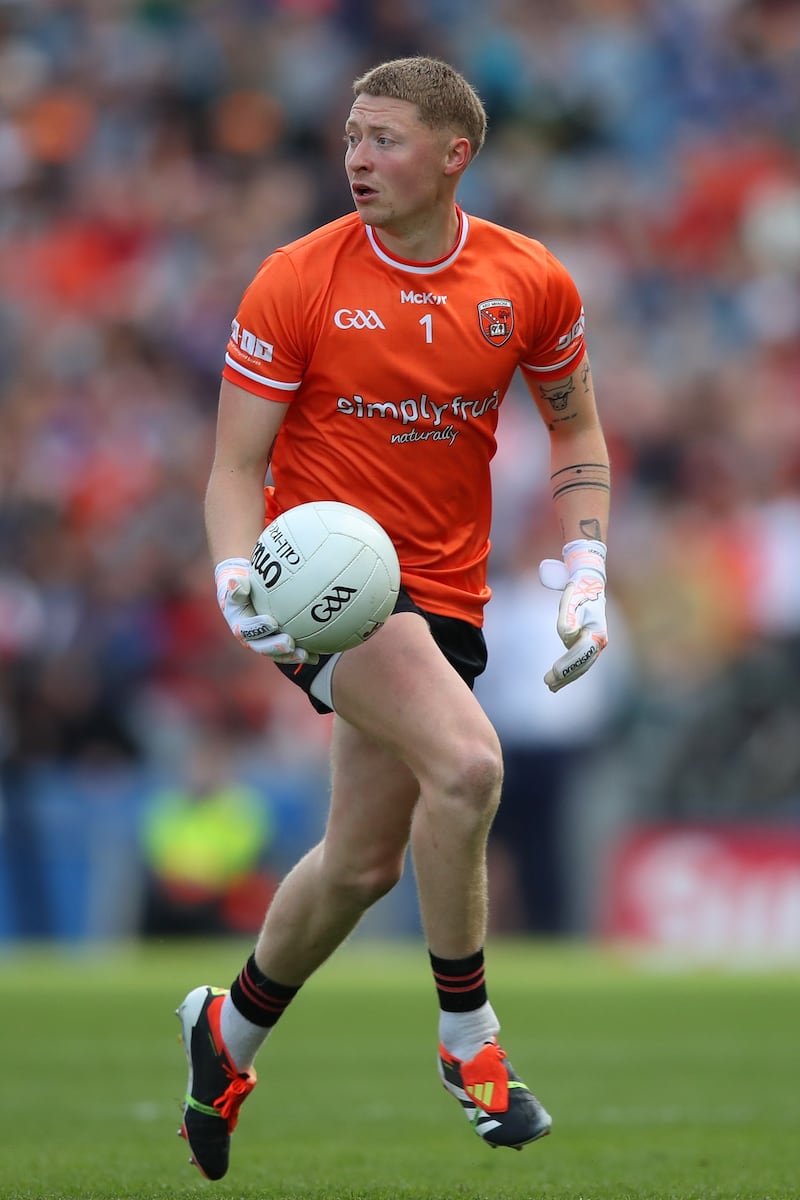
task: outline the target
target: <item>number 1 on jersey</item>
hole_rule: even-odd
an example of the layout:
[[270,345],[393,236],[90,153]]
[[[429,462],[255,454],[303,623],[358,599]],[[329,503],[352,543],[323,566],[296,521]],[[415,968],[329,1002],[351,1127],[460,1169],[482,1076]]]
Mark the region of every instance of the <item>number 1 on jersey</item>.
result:
[[425,340],[429,345],[432,341],[432,314],[428,313],[420,319],[419,324],[423,326],[425,330]]

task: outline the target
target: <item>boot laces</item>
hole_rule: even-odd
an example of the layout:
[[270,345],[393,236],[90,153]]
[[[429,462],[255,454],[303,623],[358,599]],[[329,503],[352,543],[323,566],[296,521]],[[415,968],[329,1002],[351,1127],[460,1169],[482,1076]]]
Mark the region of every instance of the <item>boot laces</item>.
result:
[[233,1133],[238,1121],[239,1110],[244,1100],[254,1088],[254,1081],[247,1075],[240,1074],[231,1069],[227,1064],[223,1064],[223,1069],[231,1081],[226,1089],[214,1102],[213,1106],[219,1113],[221,1117],[227,1121],[229,1133]]

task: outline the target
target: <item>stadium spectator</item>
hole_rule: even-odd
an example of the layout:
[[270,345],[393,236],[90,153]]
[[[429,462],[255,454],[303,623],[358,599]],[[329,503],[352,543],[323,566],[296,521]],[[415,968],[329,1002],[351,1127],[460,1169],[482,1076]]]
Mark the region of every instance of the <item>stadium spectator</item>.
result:
[[277,884],[267,866],[272,831],[268,805],[254,787],[234,778],[230,741],[212,731],[200,731],[198,742],[185,750],[183,778],[159,789],[150,797],[142,818],[141,843],[146,875],[140,931],[148,936],[183,935],[255,934]]

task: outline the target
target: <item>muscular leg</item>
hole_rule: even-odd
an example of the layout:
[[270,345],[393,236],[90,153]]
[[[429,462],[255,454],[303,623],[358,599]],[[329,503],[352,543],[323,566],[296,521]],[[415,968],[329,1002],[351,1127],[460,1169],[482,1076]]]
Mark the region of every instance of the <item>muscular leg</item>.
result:
[[443,958],[465,958],[483,945],[486,923],[485,846],[500,790],[501,758],[497,736],[470,691],[441,656],[423,619],[415,613],[393,615],[379,636],[341,657],[332,684],[338,716],[334,724],[331,807],[325,838],[288,875],[270,907],[256,947],[256,963],[266,975],[292,986],[303,982],[352,930],[365,910],[399,880],[410,833],[422,916],[430,950]]
[[[483,946],[487,920],[485,851],[489,827],[498,802],[502,771],[498,738],[471,692],[442,656],[421,615],[397,612],[377,637],[341,657],[333,677],[334,721],[330,814],[324,838],[287,876],[268,911],[254,953],[223,998],[204,986],[191,992],[179,1009],[190,1058],[190,1089],[200,1077],[207,1082],[186,1101],[183,1131],[201,1168],[214,1179],[226,1173],[231,1130],[239,1104],[255,1084],[252,1060],[298,989],[356,925],[363,912],[399,880],[410,838],[421,910],[439,1002],[439,1069],[444,1086],[458,1101],[475,1132],[493,1145],[521,1146],[549,1132],[550,1117],[514,1073],[494,1035],[500,1027],[485,988]],[[234,1115],[220,1123],[222,1102]]]
[[325,837],[286,876],[271,903],[255,949],[256,963],[265,974],[292,986],[299,986],[321,965],[353,929],[367,908],[395,885],[402,873],[413,811],[419,787],[411,772],[390,752],[339,718],[334,719],[331,755],[332,793]]
[[374,670],[367,653],[370,643],[342,658],[334,678],[334,697],[339,714],[381,742],[405,764],[418,782],[419,798],[412,820],[412,849],[423,925],[431,952],[444,958],[465,958],[483,945],[487,918],[485,852],[488,832],[499,798],[502,775],[501,752],[497,736],[472,693],[439,652],[423,619],[414,613],[395,614],[382,632],[381,671]]

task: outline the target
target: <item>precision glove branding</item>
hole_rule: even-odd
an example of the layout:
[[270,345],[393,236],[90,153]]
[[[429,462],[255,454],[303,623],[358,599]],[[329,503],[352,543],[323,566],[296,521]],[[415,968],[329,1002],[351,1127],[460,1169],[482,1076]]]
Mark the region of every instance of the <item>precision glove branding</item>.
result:
[[561,677],[566,679],[572,674],[586,665],[598,652],[598,648],[595,644],[588,648],[584,654],[561,670]]
[[240,636],[245,641],[256,641],[262,638],[269,636],[275,632],[274,625],[262,624],[254,628],[240,627]]
[[557,621],[557,631],[567,652],[559,658],[545,675],[544,681],[551,691],[556,692],[586,672],[604,649],[608,640],[605,611],[605,543],[591,539],[574,539],[563,547],[561,560],[544,559],[539,566],[539,577],[544,586],[562,592]]

